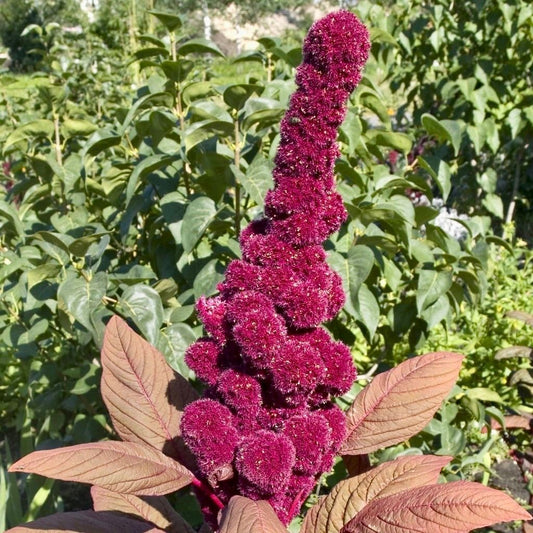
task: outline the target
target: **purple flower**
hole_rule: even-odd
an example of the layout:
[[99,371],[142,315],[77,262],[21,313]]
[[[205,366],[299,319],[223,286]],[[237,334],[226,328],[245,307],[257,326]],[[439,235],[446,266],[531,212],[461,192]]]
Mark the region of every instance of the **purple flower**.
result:
[[240,488],[244,496],[252,495],[253,499],[262,499],[267,498],[278,492],[283,492],[288,485],[291,473],[295,460],[295,449],[289,438],[282,434],[266,430],[260,430],[254,434],[244,438],[237,450],[235,465],[240,477]]
[[205,331],[220,344],[224,344],[226,335],[225,330],[225,309],[226,305],[220,296],[214,297],[208,299],[202,296],[196,303],[196,308],[200,319],[204,325]]
[[229,476],[228,471],[231,472],[235,449],[239,441],[239,434],[234,425],[232,413],[227,407],[212,399],[201,399],[188,405],[184,410],[181,422],[181,428],[183,439],[195,456],[199,471],[214,487],[222,476],[226,480]]
[[[335,134],[346,113],[346,100],[360,78],[370,45],[366,28],[349,12],[341,11],[327,16],[313,25],[304,43],[303,60],[296,73],[297,91],[292,95],[287,113],[281,124],[279,145],[273,173],[274,187],[265,198],[264,217],[251,223],[240,235],[241,259],[231,261],[219,286],[219,296],[198,301],[197,310],[208,337],[193,344],[186,353],[186,361],[208,385],[203,398],[185,408],[181,426],[184,439],[197,459],[199,477],[207,481],[223,502],[238,493],[254,499],[268,499],[285,525],[293,518],[322,472],[329,470],[345,436],[345,415],[331,400],[350,389],[356,375],[349,348],[330,337],[320,324],[333,318],[344,303],[342,280],[328,265],[322,243],[339,228],[347,216],[341,197],[335,190],[334,163],[339,154]],[[205,509],[206,517],[213,519],[212,509]]]
[[198,340],[188,347],[185,354],[185,362],[196,374],[199,379],[211,385],[215,383],[220,373],[219,365],[221,352],[219,345],[212,338],[203,338]]
[[325,454],[330,450],[332,445],[331,430],[327,419],[317,412],[312,411],[307,413],[291,417],[286,423],[283,430],[284,434],[291,439],[296,451],[296,459],[294,469],[296,473],[307,475],[314,475],[321,472],[322,462]]

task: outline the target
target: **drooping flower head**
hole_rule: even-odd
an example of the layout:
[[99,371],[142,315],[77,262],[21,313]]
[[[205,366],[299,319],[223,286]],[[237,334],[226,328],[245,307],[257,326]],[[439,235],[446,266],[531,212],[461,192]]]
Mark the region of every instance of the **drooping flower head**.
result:
[[330,468],[345,435],[345,415],[333,402],[334,397],[348,392],[356,375],[348,347],[332,338],[320,325],[334,317],[343,305],[344,297],[340,276],[328,266],[322,244],[345,221],[346,213],[341,197],[335,190],[334,162],[339,153],[336,141],[337,130],[345,116],[347,99],[359,81],[370,47],[368,32],[362,23],[349,11],[338,11],[316,22],[309,31],[303,46],[303,61],[296,71],[297,90],[291,97],[289,108],[281,124],[280,141],[273,174],[275,187],[265,197],[264,217],[251,223],[242,233],[240,239],[242,258],[229,264],[217,297],[199,299],[197,310],[207,335],[188,348],[185,361],[208,386],[205,398],[192,403],[184,411],[181,426],[183,437],[197,459],[199,477],[210,486],[224,504],[233,494],[240,494],[255,499],[268,499],[285,525],[295,516],[319,476]]

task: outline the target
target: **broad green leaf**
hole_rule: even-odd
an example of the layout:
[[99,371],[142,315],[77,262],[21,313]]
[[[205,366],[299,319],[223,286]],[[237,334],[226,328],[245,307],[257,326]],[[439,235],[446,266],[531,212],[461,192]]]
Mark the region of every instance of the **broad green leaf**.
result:
[[9,533],[77,533],[81,532],[100,533],[164,533],[164,530],[156,528],[152,523],[144,522],[131,518],[121,516],[114,512],[77,511],[75,512],[63,512],[43,517],[27,524],[21,525],[8,530]]
[[76,239],[70,243],[68,247],[68,251],[73,255],[79,257],[84,257],[88,251],[91,245],[102,240],[102,237],[109,234],[106,232],[99,232]]
[[146,94],[137,99],[129,109],[125,118],[120,127],[120,132],[121,136],[125,134],[132,121],[143,108],[147,107],[149,103],[153,105],[157,103],[170,103],[172,101],[172,97],[169,93],[161,91],[161,92],[152,93]]
[[412,358],[405,361],[393,369],[378,375],[358,395],[347,413],[347,436],[340,450],[341,455],[361,455],[406,440],[422,429],[431,419],[457,378],[463,357],[452,352],[438,352]]
[[135,324],[140,330],[150,343],[155,345],[159,337],[159,333],[163,320],[163,308],[160,296],[155,289],[143,284],[136,284],[126,288],[119,300],[119,305],[124,316],[132,319]]
[[532,517],[506,493],[479,484],[466,481],[459,481],[450,483],[419,487],[373,501],[364,508],[342,529],[340,533],[374,533],[378,530],[382,533],[404,533],[408,531],[437,531],[441,533],[451,533],[466,532],[502,521],[527,520]]
[[177,51],[179,55],[183,56],[187,55],[191,53],[210,53],[220,57],[224,57],[224,54],[215,43],[206,39],[200,38],[192,39],[185,42],[178,47]]
[[198,398],[198,394],[183,377],[170,368],[161,353],[138,335],[121,319],[114,316],[107,325],[102,349],[102,371],[101,392],[115,429],[123,440],[148,445],[172,457],[179,459],[184,457],[184,446],[180,437],[180,424],[182,412],[185,406]]
[[189,484],[193,478],[193,474],[176,461],[168,457],[161,452],[143,444],[130,442],[104,441],[103,442],[83,444],[55,449],[34,452],[22,458],[10,467],[9,471],[32,473],[65,481],[74,481],[96,485],[114,491],[128,494],[158,496],[173,492]]
[[54,133],[54,124],[51,120],[45,119],[36,119],[20,126],[11,132],[5,140],[3,144],[3,152],[6,153],[7,149],[18,142],[37,137],[44,137],[51,138]]
[[457,121],[449,120],[439,120],[430,114],[426,113],[422,115],[422,125],[430,135],[434,135],[441,141],[449,141],[453,147],[456,157],[460,148],[462,135],[460,126]]
[[176,83],[180,84],[186,80],[187,76],[191,73],[194,68],[194,62],[189,60],[181,59],[176,61],[172,60],[167,60],[163,61],[160,65],[168,79]]
[[15,208],[10,204],[3,200],[0,200],[0,227],[5,232],[6,223],[11,225],[16,235],[23,238],[24,234],[24,228],[20,219],[19,214]]
[[503,203],[501,197],[496,194],[487,194],[482,200],[482,205],[486,208],[488,212],[500,219],[504,219],[504,210]]
[[281,105],[279,101],[269,98],[261,97],[259,98],[252,98],[248,99],[243,109],[242,124],[241,122],[242,128],[245,132],[257,123],[262,127],[279,121],[280,117],[284,114],[285,108]]
[[416,297],[418,313],[420,313],[434,303],[450,289],[453,281],[451,272],[447,271],[440,271],[428,269],[421,269],[419,274]]
[[268,502],[260,500],[256,501],[238,495],[232,497],[228,505],[222,510],[220,518],[219,533],[287,533],[287,531]]
[[138,517],[154,525],[162,530],[172,533],[194,533],[194,531],[172,507],[164,496],[149,496],[139,497],[129,494],[117,493],[101,487],[93,486],[91,489],[91,495],[93,502],[93,507],[95,511],[112,511],[119,512]]
[[362,245],[355,245],[348,252],[347,258],[349,282],[348,281],[349,291],[349,295],[352,301],[352,304],[357,308],[358,297],[361,285],[366,279],[370,273],[374,264],[374,254],[369,247]]
[[103,306],[102,300],[106,293],[107,285],[108,281],[107,276],[104,272],[98,272],[91,278],[69,278],[60,284],[58,290],[58,300],[61,300],[70,314],[88,330],[98,336],[98,328],[92,318],[93,313]]
[[433,303],[425,308],[420,314],[420,317],[427,322],[428,328],[432,328],[447,317],[450,311],[450,304],[448,296],[445,294],[443,294]]
[[110,129],[100,129],[95,132],[87,141],[84,146],[83,151],[84,157],[88,155],[95,156],[107,149],[120,144],[121,140],[121,135]]
[[217,213],[216,206],[212,199],[204,196],[193,199],[187,207],[184,215],[181,227],[181,240],[185,253],[189,253],[192,251],[207,229],[209,225],[214,219]]
[[273,188],[274,185],[272,177],[272,165],[268,160],[261,156],[257,156],[248,167],[245,173],[240,173],[240,181],[245,191],[249,194],[252,199],[259,207],[263,207],[266,194],[269,189]]
[[417,159],[422,168],[428,171],[435,181],[441,192],[444,201],[447,199],[451,189],[451,170],[448,164],[444,161],[438,158],[430,156],[426,156],[425,158],[419,157]]
[[183,17],[175,14],[156,10],[148,10],[147,12],[155,17],[164,25],[167,30],[172,31],[180,28],[183,24]]
[[225,103],[230,107],[238,111],[242,108],[250,97],[254,94],[260,95],[264,91],[264,86],[256,84],[232,84],[225,88],[223,92],[223,98]]
[[300,533],[313,533],[318,532],[337,533],[369,503],[377,499],[392,495],[411,488],[429,485],[436,483],[442,468],[451,461],[451,457],[441,457],[426,455],[400,457],[393,461],[383,463],[367,472],[339,482],[324,499],[316,505],[317,511],[306,516]]
[[356,312],[356,318],[362,322],[368,331],[369,341],[373,338],[379,322],[380,316],[380,311],[379,304],[375,296],[369,288],[365,284],[361,284],[358,292],[354,299],[352,296],[353,305]]
[[[210,296],[216,293],[216,285],[224,279],[223,268],[219,261],[216,259],[212,259],[199,271],[194,280],[193,284],[193,288],[195,299],[199,299],[202,295],[206,296]],[[217,271],[217,265],[219,268]]]
[[366,132],[369,141],[378,145],[388,147],[403,153],[407,153],[410,152],[412,146],[412,142],[410,138],[407,134],[396,132],[385,131],[374,129]]
[[83,136],[87,136],[91,134],[97,130],[98,126],[92,122],[87,120],[79,119],[71,119],[67,118],[62,122],[60,127],[61,133],[64,137],[69,138],[78,135]]
[[184,355],[187,348],[196,340],[197,336],[189,325],[184,323],[177,323],[163,329],[160,335],[159,342],[157,346],[165,355],[167,361],[172,368],[186,376],[190,371],[184,361]]
[[502,397],[495,391],[488,388],[482,387],[473,387],[465,390],[465,393],[469,398],[486,402],[503,403]]
[[225,138],[232,137],[234,133],[234,123],[223,120],[212,120],[208,119],[203,121],[193,123],[185,132],[185,147],[187,152],[202,141],[215,137]]
[[155,154],[157,155],[152,155],[142,160],[136,164],[128,180],[126,191],[126,205],[130,202],[135,192],[138,182],[154,171],[169,165],[177,159],[178,157],[161,154]]

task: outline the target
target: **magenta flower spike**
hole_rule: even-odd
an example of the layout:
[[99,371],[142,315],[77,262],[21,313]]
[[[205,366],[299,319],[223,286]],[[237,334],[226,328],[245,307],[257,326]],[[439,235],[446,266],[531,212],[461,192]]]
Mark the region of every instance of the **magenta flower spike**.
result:
[[[189,347],[185,361],[207,385],[204,398],[189,405],[184,412],[181,425],[183,437],[196,459],[197,475],[225,505],[234,494],[269,501],[283,523],[288,524],[297,513],[320,475],[329,470],[345,436],[345,415],[333,404],[334,397],[346,393],[357,376],[348,347],[334,340],[320,324],[335,317],[345,301],[340,276],[328,266],[322,244],[345,220],[346,214],[341,197],[335,190],[334,163],[339,154],[336,140],[337,130],[345,116],[347,99],[359,81],[370,47],[367,29],[354,15],[344,10],[327,16],[313,24],[304,42],[303,61],[295,73],[298,88],[291,98],[289,108],[281,124],[281,137],[273,174],[275,186],[265,198],[265,216],[246,227],[240,237],[242,259],[230,262],[217,296],[199,301],[196,309],[208,335]],[[217,509],[202,497],[206,518],[214,523]]]

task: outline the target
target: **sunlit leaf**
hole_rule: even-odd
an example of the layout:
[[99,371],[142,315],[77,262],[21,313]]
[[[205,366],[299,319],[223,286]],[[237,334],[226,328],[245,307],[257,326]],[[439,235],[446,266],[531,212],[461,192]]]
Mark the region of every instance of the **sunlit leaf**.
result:
[[341,455],[357,455],[367,453],[406,440],[422,429],[431,419],[443,400],[449,392],[457,378],[463,357],[457,354],[448,352],[438,352],[419,356],[405,361],[391,370],[377,375],[357,397],[347,413],[347,436],[340,451]]
[[424,532],[437,531],[441,533],[452,533],[465,532],[499,522],[532,518],[529,514],[507,494],[477,483],[460,481],[451,483],[416,488],[381,499],[374,500],[359,512],[340,532],[345,533],[407,533],[417,531]]
[[307,515],[302,526],[301,533],[317,533],[321,532],[338,533],[364,506],[378,498],[382,498],[411,488],[429,485],[436,483],[441,469],[450,461],[452,457],[443,457],[418,455],[401,457],[393,461],[383,463],[369,471],[339,482],[324,499],[316,505],[317,510]]
[[44,517],[29,523],[9,529],[6,533],[155,533],[157,532],[164,533],[163,530],[155,528],[153,524],[134,519],[112,512],[79,511],[75,512],[60,513]]
[[126,441],[146,444],[174,458],[183,457],[183,444],[180,438],[180,427],[181,413],[186,405],[198,398],[198,394],[184,378],[170,368],[162,354],[137,334],[121,319],[115,316],[111,319],[106,328],[102,352],[102,370],[101,393],[110,415],[115,429],[122,439]]
[[225,509],[221,513],[219,533],[287,533],[286,529],[282,524],[269,503],[265,501],[256,501],[240,496],[233,496]]
[[93,501],[93,507],[95,511],[118,511],[130,515],[137,516],[169,533],[194,533],[194,531],[174,509],[165,497],[161,496],[149,496],[139,497],[129,494],[117,493],[101,487],[93,486],[91,489],[91,494]]
[[97,485],[115,491],[129,494],[158,496],[173,492],[189,484],[193,478],[191,472],[177,462],[156,449],[142,444],[127,442],[104,441],[104,442],[83,444],[50,450],[36,451],[24,457],[12,465],[8,471],[33,473],[65,481],[74,481]]

